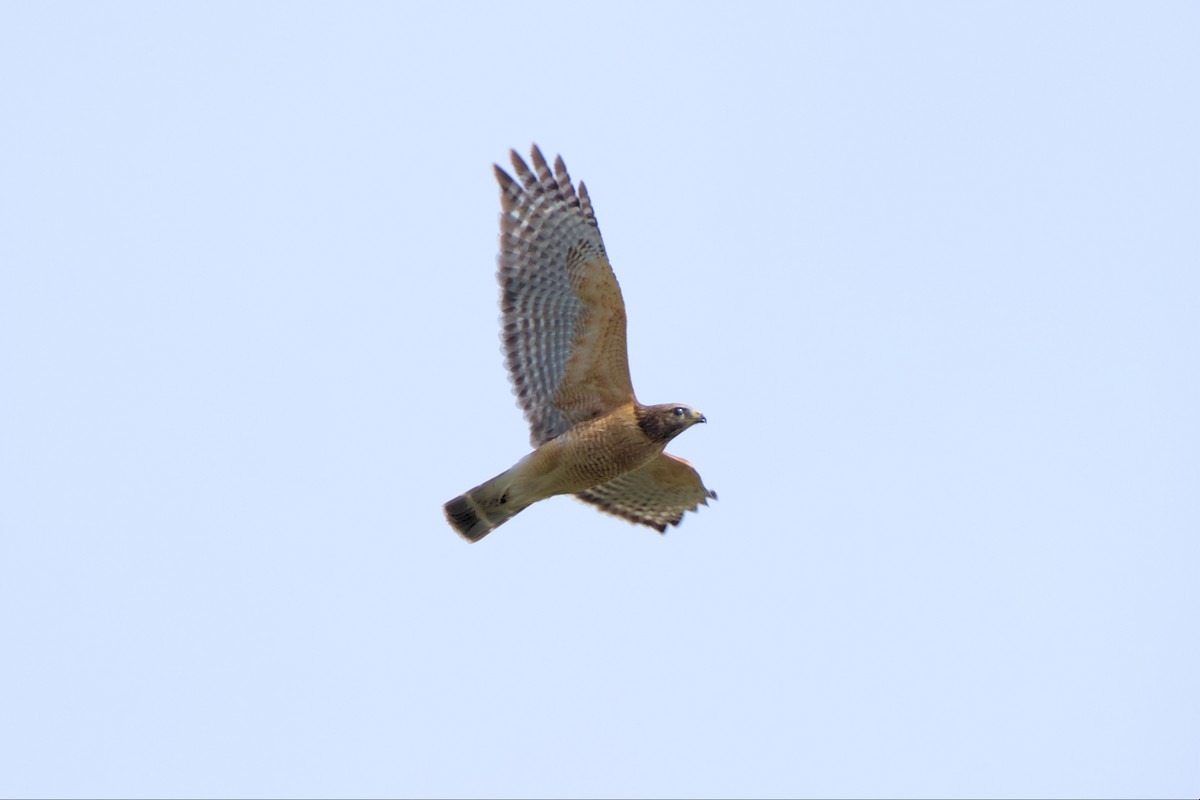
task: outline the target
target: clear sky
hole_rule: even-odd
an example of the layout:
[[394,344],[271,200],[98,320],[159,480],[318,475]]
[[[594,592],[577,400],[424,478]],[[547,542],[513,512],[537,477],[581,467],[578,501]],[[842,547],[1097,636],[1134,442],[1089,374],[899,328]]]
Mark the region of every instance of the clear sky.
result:
[[[707,796],[1198,796],[1200,776],[1200,7],[1197,3],[407,4],[402,3],[7,3],[0,18],[0,795]],[[534,506],[475,546],[457,538],[440,505],[524,456],[529,439],[499,356],[495,259],[499,202],[490,164],[536,141],[587,182],[627,306],[632,379],[642,401],[693,404],[710,420],[672,443],[722,498],[663,537],[562,497]]]

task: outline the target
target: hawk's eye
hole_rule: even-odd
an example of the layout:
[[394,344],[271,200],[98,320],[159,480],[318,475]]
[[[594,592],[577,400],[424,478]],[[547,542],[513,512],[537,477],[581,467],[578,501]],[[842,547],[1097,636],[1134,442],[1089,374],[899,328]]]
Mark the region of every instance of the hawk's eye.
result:
[[673,413],[677,416],[683,416],[685,410],[681,407],[674,407]]

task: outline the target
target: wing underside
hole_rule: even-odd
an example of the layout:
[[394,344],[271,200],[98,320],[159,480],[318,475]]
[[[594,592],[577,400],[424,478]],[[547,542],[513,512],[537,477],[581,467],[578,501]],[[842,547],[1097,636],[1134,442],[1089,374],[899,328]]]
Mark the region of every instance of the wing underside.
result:
[[512,159],[516,180],[498,166],[495,173],[501,189],[502,207],[498,280],[501,286],[502,338],[507,365],[517,398],[531,427],[531,441],[535,447],[557,436],[577,423],[605,413],[633,398],[627,360],[625,311],[621,293],[607,257],[585,187],[581,183],[577,194],[560,156],[556,159],[553,173],[538,148],[532,148],[532,169],[513,151]]
[[579,499],[597,506],[601,510],[635,523],[649,526],[664,533],[667,526],[679,524],[685,512],[696,510],[699,505],[707,505],[708,498],[717,499],[716,493],[706,488],[696,470],[685,460],[663,452],[648,464],[613,480],[576,495]]

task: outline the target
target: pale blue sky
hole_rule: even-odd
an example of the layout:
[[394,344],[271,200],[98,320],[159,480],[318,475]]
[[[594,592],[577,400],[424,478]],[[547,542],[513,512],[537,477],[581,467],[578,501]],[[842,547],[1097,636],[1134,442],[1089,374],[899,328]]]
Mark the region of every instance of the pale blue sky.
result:
[[[0,6],[0,695],[0,795],[847,796],[1196,796],[1200,785],[1200,314],[1200,5],[1193,3],[877,3],[714,5],[11,3]],[[442,519],[441,504],[527,453],[527,434],[499,357],[495,273],[498,196],[490,165],[535,140],[587,182],[628,309],[633,384],[644,402],[686,401],[710,419],[672,444],[722,497],[662,537],[561,497],[531,508],[478,545],[464,544]]]

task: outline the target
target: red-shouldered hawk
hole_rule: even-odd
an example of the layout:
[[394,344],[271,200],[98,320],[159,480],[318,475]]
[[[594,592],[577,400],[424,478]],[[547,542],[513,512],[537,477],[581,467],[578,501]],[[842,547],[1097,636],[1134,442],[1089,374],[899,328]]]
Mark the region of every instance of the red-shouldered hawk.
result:
[[693,408],[681,404],[641,405],[634,396],[628,367],[624,302],[606,253],[585,186],[575,190],[561,157],[556,158],[553,173],[536,145],[532,149],[533,170],[513,150],[510,157],[519,182],[495,165],[502,206],[498,280],[501,286],[502,335],[507,367],[530,428],[534,451],[505,472],[445,504],[447,521],[465,538],[474,542],[533,503],[557,494],[572,494],[604,511],[664,532],[668,525],[678,525],[684,513],[715,497],[688,462],[663,452],[665,445],[682,431],[707,419]]

